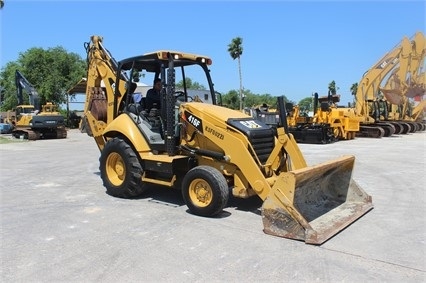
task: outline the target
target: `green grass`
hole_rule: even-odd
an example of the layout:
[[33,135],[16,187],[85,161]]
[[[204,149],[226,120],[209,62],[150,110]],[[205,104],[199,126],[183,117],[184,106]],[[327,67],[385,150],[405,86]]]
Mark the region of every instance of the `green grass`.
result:
[[[9,136],[0,136],[0,144],[14,143],[18,142],[22,142],[24,141],[19,139],[13,138],[12,138]],[[28,140],[23,140],[26,141]]]

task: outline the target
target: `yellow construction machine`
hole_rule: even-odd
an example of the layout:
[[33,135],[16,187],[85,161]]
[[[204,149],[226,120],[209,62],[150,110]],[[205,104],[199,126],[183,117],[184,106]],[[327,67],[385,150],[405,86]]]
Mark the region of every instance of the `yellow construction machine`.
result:
[[358,86],[355,96],[355,107],[352,109],[348,109],[347,116],[358,118],[360,122],[360,130],[357,134],[357,136],[364,137],[372,137],[376,138],[392,136],[396,131],[395,127],[392,123],[380,120],[380,117],[378,99],[380,84],[385,78],[397,65],[400,59],[401,54],[403,54],[407,47],[407,41],[403,39],[403,41],[386,54],[371,68],[364,74]]
[[[346,115],[349,117],[354,117],[360,120],[360,130],[356,135],[363,137],[377,137],[390,136],[394,134],[406,133],[407,124],[410,128],[408,121],[395,120],[388,117],[389,107],[385,107],[381,101],[380,93],[382,93],[388,102],[392,104],[401,105],[404,99],[403,93],[411,93],[419,87],[415,84],[407,84],[407,74],[411,63],[416,64],[412,59],[413,50],[422,49],[423,45],[419,42],[417,48],[413,48],[413,41],[410,41],[408,37],[404,37],[393,49],[386,54],[364,74],[358,86],[355,96],[355,107],[352,109],[347,109]],[[381,87],[382,82],[392,82],[392,86]],[[417,40],[421,40],[422,34],[418,33],[413,37]],[[421,55],[417,60],[421,62]],[[418,74],[413,74],[413,79]]]
[[[301,114],[299,106],[289,102],[285,104],[287,119],[288,130],[298,143],[321,144],[327,144],[336,141],[333,132],[333,130],[328,123],[314,123],[313,118],[306,115]],[[244,109],[244,113],[245,113],[262,122],[275,128],[280,126],[280,114],[276,108],[272,108],[265,104],[262,105]]]
[[329,90],[329,95],[319,97],[317,93],[314,94],[314,111],[313,124],[324,124],[328,125],[332,130],[333,135],[334,139],[339,140],[347,140],[354,139],[357,133],[360,129],[360,124],[359,120],[352,116],[345,114],[348,112],[347,108],[342,108],[337,106],[337,103],[340,102],[340,95],[332,95]]
[[[67,132],[65,126],[64,118],[57,110],[57,106],[49,102],[41,107],[40,110],[38,93],[32,84],[24,77],[22,73],[16,70],[15,75],[15,80],[17,91],[18,104],[15,109],[7,111],[7,116],[6,121],[13,126],[12,135],[17,138],[23,137],[23,138],[31,140],[37,140],[41,138],[67,138]],[[24,88],[29,96],[30,104],[24,104],[23,93]]]
[[[384,86],[380,90],[384,95],[384,99],[380,102],[381,108],[381,119],[393,121],[404,126],[404,133],[411,132],[415,132],[419,130],[424,130],[423,124],[416,121],[412,116],[412,99],[416,97],[422,97],[426,92],[426,86],[422,78],[425,74],[422,71],[426,54],[426,39],[422,32],[417,32],[409,44],[408,38],[404,38],[406,47],[401,54],[398,67],[395,68],[387,80]],[[411,49],[408,47],[411,43]]]
[[[100,151],[100,176],[108,194],[116,197],[127,198],[135,197],[145,192],[150,185],[155,184],[181,190],[183,198],[191,213],[201,216],[209,217],[219,214],[226,208],[230,194],[244,199],[256,195],[264,201],[261,210],[265,233],[304,241],[309,244],[321,244],[346,227],[373,208],[372,199],[352,178],[355,156],[343,156],[335,160],[309,167],[292,135],[288,134],[283,97],[278,98],[280,118],[284,126],[275,129],[241,112],[216,105],[216,97],[209,68],[213,60],[206,56],[170,50],[162,50],[116,61],[104,46],[102,36],[92,36],[90,41],[85,44],[88,61],[87,86],[84,117],[87,134],[93,137]],[[160,96],[160,105],[147,111],[144,99],[137,103],[132,94],[135,88],[135,74],[142,74],[144,78],[160,78],[163,84]],[[185,79],[192,71],[201,72],[208,86],[203,95],[209,95],[211,103],[193,102],[185,87],[177,92],[174,84],[180,78]]]

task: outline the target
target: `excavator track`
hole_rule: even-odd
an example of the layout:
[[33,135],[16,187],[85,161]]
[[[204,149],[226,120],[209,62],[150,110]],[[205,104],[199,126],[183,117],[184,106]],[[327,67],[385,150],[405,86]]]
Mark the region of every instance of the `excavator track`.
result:
[[67,132],[66,128],[59,128],[54,131],[48,132],[43,132],[35,131],[31,129],[17,129],[12,132],[13,137],[20,139],[22,137],[23,139],[32,140],[38,140],[43,137],[44,138],[62,139],[67,137]]
[[410,133],[414,133],[418,131],[419,129],[417,124],[413,122],[409,121],[404,122],[409,125],[410,129],[409,133],[410,131]]
[[400,123],[391,121],[390,123],[395,127],[395,134],[400,135],[398,134],[403,134],[404,129],[404,125]]
[[38,132],[36,132],[30,129],[20,129],[12,131],[12,134],[14,137],[19,139],[19,138],[23,137],[23,139],[33,140],[37,140],[40,139],[40,133]]
[[65,128],[57,128],[56,131],[56,138],[59,139],[66,138],[67,136],[67,132]]
[[384,131],[384,137],[389,137],[395,134],[395,128],[391,123],[385,122],[381,122],[374,124],[377,127],[379,127],[383,129]]
[[416,122],[419,128],[419,131],[425,131],[426,129],[426,124],[420,122]]
[[375,126],[370,126],[360,125],[360,131],[356,133],[356,137],[360,137],[377,138],[382,138],[385,134],[385,132],[383,128]]

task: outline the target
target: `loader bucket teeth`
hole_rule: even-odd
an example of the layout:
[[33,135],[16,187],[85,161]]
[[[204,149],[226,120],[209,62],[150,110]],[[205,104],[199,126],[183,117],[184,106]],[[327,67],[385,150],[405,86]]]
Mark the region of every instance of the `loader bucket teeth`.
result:
[[351,178],[355,157],[347,156],[338,159],[314,166],[283,173],[279,175],[277,180],[273,186],[271,192],[265,200],[262,206],[262,217],[265,233],[277,236],[305,241],[308,244],[321,244],[342,230],[364,214],[373,208],[371,196],[365,193]]

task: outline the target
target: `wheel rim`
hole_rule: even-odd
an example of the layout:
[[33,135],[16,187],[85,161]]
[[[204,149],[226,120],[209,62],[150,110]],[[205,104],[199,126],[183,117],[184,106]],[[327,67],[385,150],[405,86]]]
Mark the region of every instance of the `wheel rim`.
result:
[[106,171],[108,179],[114,186],[120,186],[123,182],[125,177],[126,171],[126,169],[122,158],[119,154],[114,152],[109,155],[106,161]]
[[211,187],[205,180],[201,179],[195,179],[190,183],[189,190],[189,196],[193,204],[199,207],[205,207],[209,205],[212,201],[213,196],[213,192]]

